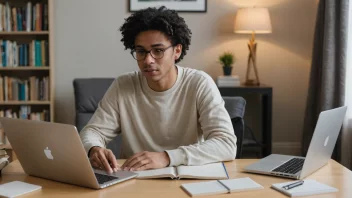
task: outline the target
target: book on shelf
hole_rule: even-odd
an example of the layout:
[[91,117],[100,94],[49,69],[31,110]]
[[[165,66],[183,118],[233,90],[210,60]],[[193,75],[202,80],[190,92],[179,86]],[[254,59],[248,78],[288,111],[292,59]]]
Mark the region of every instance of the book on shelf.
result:
[[0,3],[0,18],[1,16],[0,25],[0,32],[5,31],[3,32],[20,31],[28,31],[26,32],[35,31],[46,31],[49,29],[48,10],[48,4],[40,2],[35,3],[29,2],[26,3],[21,6],[15,7],[11,5],[11,0],[4,3]]
[[[0,128],[0,145],[5,145],[6,141],[5,143],[5,134],[3,128]],[[0,156],[1,154],[1,149],[0,151]],[[1,123],[0,125],[1,127]]]
[[185,166],[169,167],[158,169],[149,170],[141,171],[133,171],[138,174],[137,178],[139,179],[160,178],[164,178],[179,179],[186,178],[191,179],[189,178],[196,179],[228,179],[227,171],[226,168],[223,163],[219,162],[220,163],[215,163],[207,164],[199,166]]

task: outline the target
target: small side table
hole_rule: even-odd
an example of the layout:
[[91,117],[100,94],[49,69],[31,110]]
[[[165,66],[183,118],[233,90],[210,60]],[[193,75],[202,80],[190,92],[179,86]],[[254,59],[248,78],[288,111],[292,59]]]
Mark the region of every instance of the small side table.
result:
[[257,86],[249,86],[243,85],[236,87],[219,87],[219,90],[222,96],[242,96],[248,94],[257,94],[261,95],[261,101],[263,109],[262,110],[262,138],[263,138],[262,142],[264,146],[262,149],[263,157],[264,157],[271,154],[272,150],[272,88],[271,86],[263,85],[264,84]]

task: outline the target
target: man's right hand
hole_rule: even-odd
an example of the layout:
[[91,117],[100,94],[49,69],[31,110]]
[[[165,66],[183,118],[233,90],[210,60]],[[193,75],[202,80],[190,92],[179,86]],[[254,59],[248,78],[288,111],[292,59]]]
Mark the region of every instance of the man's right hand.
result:
[[95,146],[97,147],[92,147],[89,153],[89,156],[90,162],[94,168],[103,169],[110,173],[115,172],[118,170],[120,170],[120,165],[118,164],[115,156],[110,149],[107,149],[99,147]]

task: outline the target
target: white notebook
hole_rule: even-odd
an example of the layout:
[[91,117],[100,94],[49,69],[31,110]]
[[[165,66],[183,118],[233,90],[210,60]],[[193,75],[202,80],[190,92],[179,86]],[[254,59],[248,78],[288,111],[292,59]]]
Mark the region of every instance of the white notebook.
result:
[[251,179],[247,177],[246,178],[242,178],[225,180],[221,180],[205,182],[190,183],[186,184],[182,184],[181,186],[187,193],[193,197],[194,196],[209,195],[220,194],[246,191],[263,189],[263,186],[262,186]]
[[320,183],[314,180],[304,180],[303,184],[294,188],[287,190],[283,189],[282,187],[289,184],[297,182],[297,181],[281,183],[272,184],[272,188],[273,188],[287,195],[292,197],[305,196],[321,194],[327,193],[338,192],[338,189],[332,187],[325,184]]
[[15,181],[11,182],[0,185],[0,197],[5,197],[10,198],[15,197],[28,193],[41,189],[43,187],[36,185],[31,184],[24,182],[18,181]]
[[141,179],[154,178],[162,178],[169,177],[173,179],[189,178],[190,179],[227,179],[228,177],[226,169],[223,163],[211,163],[213,164],[209,164],[198,166],[185,166],[171,167],[142,171],[133,171],[138,174],[137,178]]

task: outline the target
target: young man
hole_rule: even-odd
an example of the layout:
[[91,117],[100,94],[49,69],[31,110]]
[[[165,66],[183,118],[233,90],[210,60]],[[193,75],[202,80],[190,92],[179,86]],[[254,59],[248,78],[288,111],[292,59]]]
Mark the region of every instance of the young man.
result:
[[[122,41],[126,49],[130,49],[133,57],[137,62],[140,70],[120,76],[114,81],[99,104],[98,108],[85,128],[80,133],[81,139],[93,166],[104,169],[109,172],[116,171],[120,168],[131,171],[161,168],[169,166],[188,165],[199,165],[214,162],[232,160],[236,157],[236,140],[230,118],[224,106],[224,102],[212,78],[204,72],[175,65],[185,56],[190,44],[191,32],[183,19],[174,11],[162,7],[158,8],[148,8],[137,12],[128,17],[120,29],[122,36]],[[105,148],[108,142],[120,133],[122,137],[122,158],[128,158],[121,168],[117,163],[114,154],[109,150]]]

